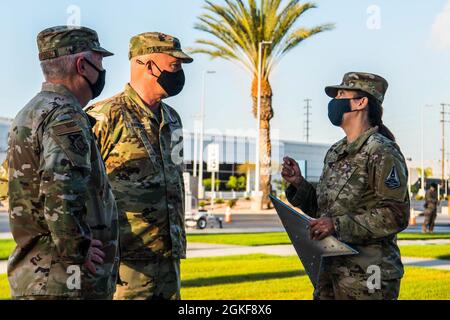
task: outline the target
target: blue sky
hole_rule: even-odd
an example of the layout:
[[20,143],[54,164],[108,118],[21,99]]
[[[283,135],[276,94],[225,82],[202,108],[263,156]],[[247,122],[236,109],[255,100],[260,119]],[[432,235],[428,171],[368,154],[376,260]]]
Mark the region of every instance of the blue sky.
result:
[[[326,85],[340,83],[343,74],[348,71],[367,71],[381,74],[391,83],[385,102],[385,122],[394,132],[405,155],[419,161],[421,109],[426,104],[434,105],[426,111],[425,122],[427,129],[425,155],[427,159],[439,159],[440,143],[439,103],[444,102],[450,103],[450,5],[447,0],[421,1],[393,0],[317,0],[318,9],[309,11],[298,24],[308,26],[329,22],[337,24],[335,30],[311,38],[285,56],[272,76],[275,116],[271,126],[283,139],[303,140],[304,98],[313,99],[311,142],[331,143],[343,137],[342,131],[329,123],[326,112],[329,99],[322,90]],[[81,24],[98,30],[102,45],[117,54],[103,63],[108,71],[106,88],[100,99],[108,97],[122,90],[129,77],[128,42],[131,36],[146,31],[160,31],[178,36],[186,48],[192,46],[196,38],[205,38],[204,34],[193,29],[197,17],[202,11],[203,0],[175,0],[81,1],[47,0],[2,3],[0,29],[3,45],[0,54],[1,71],[0,84],[3,92],[0,96],[1,116],[13,117],[40,88],[42,78],[37,57],[36,34],[48,26],[66,24],[71,15],[69,8],[74,5],[80,9]],[[256,127],[256,121],[251,117],[250,76],[232,63],[197,55],[193,64],[184,66],[188,81],[184,93],[167,101],[178,110],[187,129],[192,129],[195,115],[200,110],[202,74],[204,70],[216,70],[216,74],[208,77],[207,114],[207,127],[223,132],[227,130],[245,130]],[[380,11],[380,29],[369,29],[366,22],[374,16],[367,9],[375,5]]]

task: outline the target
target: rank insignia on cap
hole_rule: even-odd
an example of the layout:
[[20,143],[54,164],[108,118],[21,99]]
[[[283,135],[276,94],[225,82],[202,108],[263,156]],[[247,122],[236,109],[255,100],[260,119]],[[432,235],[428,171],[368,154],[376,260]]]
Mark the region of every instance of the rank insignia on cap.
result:
[[400,182],[397,171],[396,166],[394,165],[391,170],[388,176],[385,181],[385,185],[390,189],[395,189],[400,187]]

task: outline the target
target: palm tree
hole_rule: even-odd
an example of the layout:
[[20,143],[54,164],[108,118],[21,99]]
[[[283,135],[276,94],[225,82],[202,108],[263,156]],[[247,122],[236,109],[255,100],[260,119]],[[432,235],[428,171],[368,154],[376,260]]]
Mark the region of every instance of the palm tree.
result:
[[200,39],[195,42],[200,46],[189,50],[193,53],[202,53],[214,58],[222,58],[236,63],[248,71],[253,78],[251,93],[253,101],[253,113],[256,119],[257,112],[258,88],[258,51],[260,43],[264,41],[272,41],[271,45],[265,46],[262,54],[261,91],[260,146],[261,171],[260,188],[263,192],[263,198],[262,205],[269,207],[270,203],[268,196],[271,190],[271,155],[270,122],[274,115],[272,107],[272,90],[269,78],[272,71],[283,56],[305,40],[317,34],[334,28],[334,24],[325,24],[310,28],[294,26],[301,16],[310,9],[316,8],[315,4],[308,2],[303,3],[299,0],[287,0],[283,7],[284,0],[260,0],[258,5],[256,0],[225,0],[223,5],[206,0],[204,7],[205,12],[198,17],[199,22],[195,24],[195,29],[206,32],[214,38],[213,40],[205,39]]

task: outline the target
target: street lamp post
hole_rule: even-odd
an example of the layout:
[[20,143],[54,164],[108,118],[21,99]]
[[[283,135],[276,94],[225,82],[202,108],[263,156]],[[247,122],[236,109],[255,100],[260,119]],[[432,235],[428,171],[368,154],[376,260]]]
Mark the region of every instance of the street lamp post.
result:
[[[407,181],[408,189],[409,196],[411,199],[411,166],[409,165],[407,165],[408,177],[408,183]],[[409,162],[412,162],[412,158],[407,158],[405,159]]]
[[259,43],[258,58],[258,82],[257,105],[257,129],[256,144],[256,148],[255,179],[255,196],[258,200],[260,196],[260,142],[261,118],[261,99],[262,87],[261,89],[262,81],[262,51],[263,45],[268,45],[272,44],[272,41],[263,41]]
[[205,115],[206,93],[206,76],[209,74],[214,74],[217,72],[209,70],[205,70],[203,73],[202,90],[202,100],[201,104],[200,123],[200,143],[199,147],[200,151],[199,162],[199,167],[198,190],[198,199],[204,199],[203,178],[203,172],[204,150],[204,125]]
[[199,116],[198,114],[195,118],[194,131],[194,146],[193,165],[193,177],[197,177],[197,172],[198,154],[198,139],[199,141],[198,126]]

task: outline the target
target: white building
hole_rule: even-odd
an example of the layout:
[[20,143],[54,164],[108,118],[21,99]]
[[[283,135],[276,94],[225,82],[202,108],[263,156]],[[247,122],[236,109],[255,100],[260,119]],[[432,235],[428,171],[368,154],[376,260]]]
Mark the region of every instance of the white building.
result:
[[[205,134],[204,143],[204,179],[211,176],[206,170],[207,154],[207,146],[212,143],[219,144],[220,156],[220,172],[217,178],[225,183],[231,175],[237,175],[237,167],[241,164],[247,163],[254,164],[256,150],[254,137],[239,135],[221,134],[217,132],[213,134],[209,133]],[[325,144],[308,143],[274,139],[272,141],[272,157],[273,179],[280,179],[280,172],[279,168],[284,156],[289,156],[298,161],[302,169],[304,175],[310,182],[318,182],[322,171],[324,158],[326,153],[330,146]],[[184,135],[184,161],[187,172],[193,173],[194,149],[194,133],[185,130]],[[7,145],[7,139],[12,120],[4,118],[0,118],[0,160],[2,163],[6,155]],[[251,175],[252,184],[254,177],[254,171]]]
[[[303,173],[307,180],[313,182],[318,182],[323,168],[324,157],[330,146],[326,144],[308,143],[284,140],[272,139],[272,156],[273,178],[280,179],[280,171],[279,169],[284,157],[288,156],[298,161],[301,167]],[[207,154],[206,150],[209,144],[218,144],[220,151],[220,167],[219,180],[226,181],[230,175],[236,175],[236,166],[246,163],[254,164],[256,150],[254,137],[224,134],[214,133],[216,134],[205,134],[204,143],[204,171],[206,170]],[[193,167],[195,144],[194,133],[186,131],[184,133],[184,159],[186,166],[186,171],[193,173]],[[208,173],[204,172],[204,178],[209,177]]]

